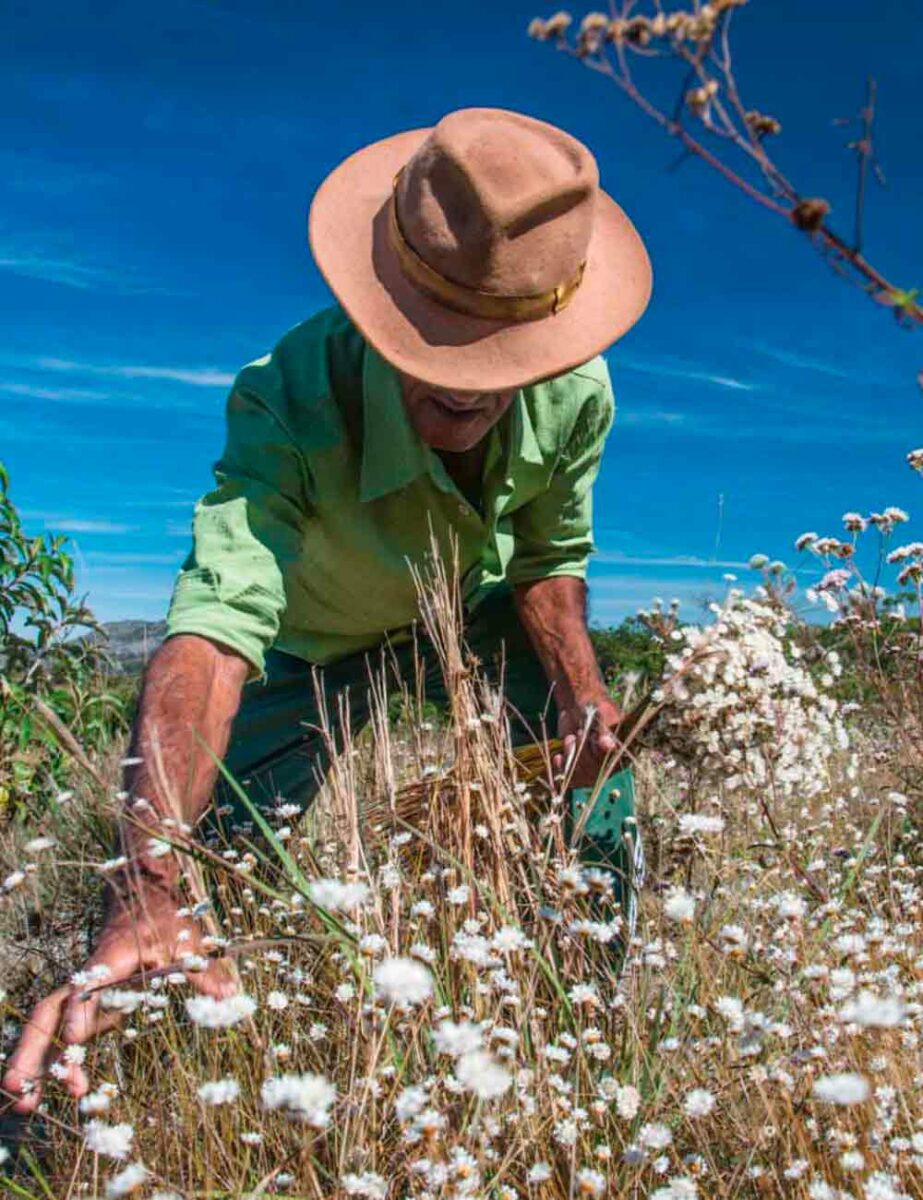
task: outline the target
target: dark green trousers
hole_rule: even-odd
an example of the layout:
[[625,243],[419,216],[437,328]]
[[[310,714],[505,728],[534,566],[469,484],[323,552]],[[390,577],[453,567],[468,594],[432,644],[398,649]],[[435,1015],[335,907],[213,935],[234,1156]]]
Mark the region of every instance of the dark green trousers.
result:
[[[232,729],[225,765],[255,804],[263,808],[278,796],[307,808],[318,792],[329,764],[327,738],[320,733],[321,715],[311,664],[273,649],[266,656],[266,680],[248,682]],[[502,681],[514,746],[556,734],[557,715],[547,678],[517,614],[510,589],[500,587],[465,617],[465,643],[481,662],[486,675],[495,686]],[[443,709],[448,701],[436,653],[420,630],[415,641],[347,656],[319,670],[326,712],[339,746],[338,697],[348,706],[350,731],[354,737],[368,722],[370,714],[370,672],[379,672],[384,664],[390,690],[396,693],[402,681],[415,694],[417,661],[421,661],[426,700]],[[583,826],[580,854],[582,862],[616,872],[623,890],[625,880],[637,876],[641,865],[634,821],[634,790],[631,770],[622,770],[609,779]],[[250,828],[249,815],[223,780],[216,791],[217,808],[206,821],[206,837],[216,832],[216,822],[225,832]],[[589,789],[572,789],[569,819],[571,827],[589,797]]]

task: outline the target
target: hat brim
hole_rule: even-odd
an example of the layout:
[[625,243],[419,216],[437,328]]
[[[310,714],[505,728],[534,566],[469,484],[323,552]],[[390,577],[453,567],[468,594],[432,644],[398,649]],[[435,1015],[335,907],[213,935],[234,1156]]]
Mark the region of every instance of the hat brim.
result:
[[386,360],[404,373],[437,387],[477,392],[516,389],[562,373],[584,363],[621,337],[642,315],[650,297],[652,282],[650,261],[641,238],[623,210],[604,191],[599,194],[583,280],[569,304],[555,315],[514,324],[469,316],[450,310],[419,290],[405,276],[388,237],[388,206],[394,176],[428,136],[429,128],[404,132],[359,149],[330,173],[317,190],[308,213],[308,238],[315,260],[328,285],[363,336]]

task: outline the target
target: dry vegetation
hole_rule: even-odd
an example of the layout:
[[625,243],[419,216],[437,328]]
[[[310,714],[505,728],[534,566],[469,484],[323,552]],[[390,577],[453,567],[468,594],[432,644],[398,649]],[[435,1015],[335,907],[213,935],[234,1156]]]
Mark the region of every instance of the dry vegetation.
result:
[[[219,848],[208,867],[220,932],[205,945],[234,956],[242,993],[220,1003],[193,996],[183,974],[202,965],[188,960],[169,973],[105,990],[105,1004],[125,1011],[123,1030],[87,1051],[93,1090],[79,1105],[51,1086],[39,1122],[19,1131],[7,1120],[6,1194],[22,1197],[332,1197],[557,1200],[564,1197],[848,1197],[871,1200],[923,1195],[923,1112],[920,782],[919,619],[883,608],[884,596],[860,582],[851,545],[870,530],[913,588],[918,586],[923,545],[890,548],[903,513],[848,521],[846,539],[801,539],[831,566],[814,596],[835,611],[844,649],[823,649],[787,614],[785,570],[758,560],[764,581],[751,598],[733,591],[707,628],[679,626],[672,611],[646,615],[672,651],[656,700],[657,717],[634,747],[648,872],[633,936],[603,873],[583,869],[564,839],[564,782],[544,770],[526,784],[509,749],[499,702],[467,667],[438,580],[426,618],[436,624],[454,704],[445,728],[390,727],[382,700],[371,732],[337,766],[309,827],[282,797],[260,837]],[[2,914],[7,1050],[29,1001],[79,962],[87,944],[116,783],[105,796],[90,784],[52,802],[40,826],[8,834]],[[876,700],[838,705],[845,661]],[[117,758],[97,768],[114,782]]]

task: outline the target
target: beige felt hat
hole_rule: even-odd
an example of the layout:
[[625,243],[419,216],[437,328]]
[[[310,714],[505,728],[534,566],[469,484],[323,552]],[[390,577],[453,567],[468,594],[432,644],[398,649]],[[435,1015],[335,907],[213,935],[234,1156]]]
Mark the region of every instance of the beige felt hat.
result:
[[583,144],[555,126],[512,111],[472,107],[450,113],[432,128],[401,133],[364,147],[337,166],[319,186],[309,213],[309,240],[314,257],[329,286],[368,342],[397,369],[438,387],[478,393],[520,387],[584,363],[623,335],[642,316],[651,292],[651,267],[644,245],[625,212],[599,187],[596,160]]

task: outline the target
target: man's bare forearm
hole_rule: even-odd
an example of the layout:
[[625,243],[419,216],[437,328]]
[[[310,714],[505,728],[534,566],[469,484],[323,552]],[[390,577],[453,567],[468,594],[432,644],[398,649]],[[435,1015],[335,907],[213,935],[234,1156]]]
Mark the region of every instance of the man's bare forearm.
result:
[[223,758],[249,669],[248,661],[235,652],[202,636],[181,634],[168,639],[153,656],[146,673],[132,738],[130,758],[142,760],[127,767],[124,784],[126,799],[120,829],[123,852],[130,860],[129,872],[149,881],[172,887],[179,869],[175,855],[150,853],[151,827],[158,827],[164,817],[192,827],[208,806],[218,770],[206,746],[219,758]]
[[558,706],[594,703],[606,690],[589,636],[586,617],[586,585],[581,579],[574,577],[557,577],[525,583],[516,587],[515,594],[518,613],[550,681],[554,686]]

